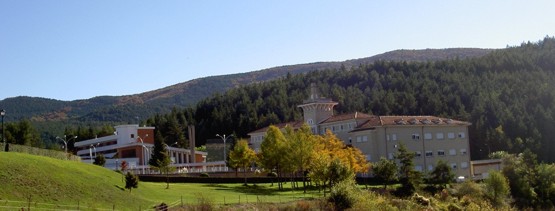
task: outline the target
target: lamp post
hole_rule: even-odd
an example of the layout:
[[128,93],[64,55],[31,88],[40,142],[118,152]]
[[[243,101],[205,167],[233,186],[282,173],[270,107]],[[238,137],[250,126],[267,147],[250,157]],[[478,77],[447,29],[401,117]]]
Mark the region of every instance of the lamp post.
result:
[[[6,146],[6,142],[4,138],[5,137],[4,132],[4,122],[5,110],[3,109],[1,109],[0,112],[2,124],[2,141]],[[5,150],[6,152],[8,148],[7,145],[5,148],[7,149]]]
[[70,140],[75,139],[78,137],[76,136],[71,137],[68,139],[67,140],[66,136],[65,134],[63,139],[57,136],[56,139],[60,139],[59,140],[63,141],[63,142],[65,146],[65,152],[67,155],[67,144]]
[[[96,152],[96,148],[93,144],[89,145],[94,149],[94,156],[96,159],[97,153]],[[98,144],[97,143],[97,145],[98,145]]]
[[[145,169],[146,157],[144,151],[146,148],[147,152],[149,151],[147,147],[144,144],[144,143],[143,139],[139,136],[137,136],[141,143],[142,147],[142,161],[143,159],[142,164],[142,172],[144,175]],[[146,134],[146,137],[148,137],[148,134]]]
[[228,136],[225,135],[225,134],[222,136],[218,134],[216,136],[221,138],[222,139],[224,144],[223,155],[224,155],[223,160],[225,164],[226,161],[226,143],[227,139],[233,136],[232,134]]

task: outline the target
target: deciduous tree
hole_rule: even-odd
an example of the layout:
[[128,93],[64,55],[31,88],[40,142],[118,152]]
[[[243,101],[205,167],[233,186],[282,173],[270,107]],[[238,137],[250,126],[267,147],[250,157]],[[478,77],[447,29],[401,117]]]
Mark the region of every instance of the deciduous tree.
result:
[[384,184],[384,189],[387,189],[387,185],[393,182],[397,179],[397,165],[393,160],[389,160],[384,157],[381,157],[379,161],[375,163],[372,169],[375,176],[376,177],[382,180]]
[[282,190],[282,185],[280,179],[282,175],[282,168],[285,164],[286,160],[285,151],[286,147],[285,143],[286,143],[285,137],[278,127],[274,126],[270,126],[265,137],[261,145],[261,151],[259,156],[260,162],[264,168],[270,171],[273,169],[277,169],[278,179],[278,188]]
[[243,169],[244,181],[244,185],[247,185],[247,179],[246,174],[248,167],[256,161],[256,153],[248,146],[248,142],[245,140],[239,140],[235,145],[229,156],[229,165],[233,167],[234,168],[239,168],[239,167]]

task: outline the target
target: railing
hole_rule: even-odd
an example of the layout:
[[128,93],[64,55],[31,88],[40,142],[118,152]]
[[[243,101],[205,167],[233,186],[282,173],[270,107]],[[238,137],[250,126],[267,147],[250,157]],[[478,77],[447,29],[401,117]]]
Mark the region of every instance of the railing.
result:
[[[81,161],[80,157],[72,154],[61,151],[52,150],[44,149],[33,147],[21,145],[11,144],[9,144],[9,151],[12,152],[16,152],[35,155],[49,157],[57,159],[64,160]],[[2,144],[0,144],[2,150],[6,147]]]

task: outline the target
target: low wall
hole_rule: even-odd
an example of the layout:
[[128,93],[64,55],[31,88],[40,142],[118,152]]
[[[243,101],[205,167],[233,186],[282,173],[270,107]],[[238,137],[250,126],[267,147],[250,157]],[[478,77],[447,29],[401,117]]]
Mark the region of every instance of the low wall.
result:
[[[166,182],[166,179],[168,179],[170,183],[243,183],[244,179],[240,173],[236,178],[234,173],[225,176],[221,175],[218,176],[209,174],[210,177],[200,177],[200,174],[173,175],[168,175],[168,178],[164,175],[157,174],[143,175],[138,175],[140,181],[151,182]],[[247,183],[266,183],[277,182],[277,178],[273,177],[261,176],[255,176],[251,175],[247,177]],[[356,180],[358,184],[369,184],[373,185],[382,184],[377,179],[373,178],[361,177],[357,177]],[[289,177],[285,178],[281,178],[281,181],[290,182],[292,179]],[[303,182],[301,177],[297,177],[292,180]],[[310,178],[306,178],[307,182]]]

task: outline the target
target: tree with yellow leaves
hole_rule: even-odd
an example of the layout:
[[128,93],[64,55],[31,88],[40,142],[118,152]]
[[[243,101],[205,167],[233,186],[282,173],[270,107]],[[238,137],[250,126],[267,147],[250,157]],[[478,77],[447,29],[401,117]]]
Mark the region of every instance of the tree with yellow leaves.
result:
[[302,177],[303,181],[303,190],[306,194],[306,187],[305,172],[308,168],[313,159],[314,155],[315,141],[315,137],[312,133],[311,128],[307,124],[303,124],[299,129],[295,131],[294,129],[289,126],[286,126],[285,131],[285,135],[287,143],[286,148],[287,146],[287,159],[293,171],[293,175],[300,173]]
[[246,172],[249,165],[256,161],[256,153],[248,146],[248,142],[245,140],[239,140],[235,145],[229,156],[229,165],[234,168],[243,168],[244,184],[246,187],[247,183]]
[[259,156],[259,160],[261,165],[268,170],[276,169],[278,177],[278,189],[282,190],[282,185],[280,179],[282,175],[282,168],[286,165],[287,159],[286,161],[287,156],[285,156],[286,152],[286,141],[285,137],[278,127],[274,126],[270,126],[265,137],[261,145],[261,149]]
[[[328,129],[324,136],[317,136],[313,153],[314,153],[314,160],[310,166],[311,171],[310,175],[313,180],[318,183],[322,183],[324,186],[328,184],[330,188],[338,182],[337,178],[354,178],[356,173],[363,173],[369,170],[370,166],[365,157],[359,149],[353,147],[347,146],[330,131]],[[337,171],[333,171],[333,169],[337,169]],[[337,175],[339,171],[341,175]]]

